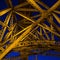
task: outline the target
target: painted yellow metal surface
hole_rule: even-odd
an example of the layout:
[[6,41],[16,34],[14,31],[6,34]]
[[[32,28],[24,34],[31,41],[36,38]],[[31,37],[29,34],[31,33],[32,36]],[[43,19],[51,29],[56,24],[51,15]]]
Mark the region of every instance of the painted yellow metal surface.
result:
[[[60,10],[59,12],[57,9],[58,8],[60,4],[60,0],[57,1],[53,6],[49,7],[41,1],[39,0],[29,0],[23,1],[23,3],[18,4],[20,5],[14,6],[13,5],[11,0],[10,0],[6,2],[9,3],[10,7],[6,9],[2,10],[0,10],[0,17],[4,17],[2,16],[5,15],[7,12],[7,15],[4,21],[5,22],[0,21],[0,25],[3,27],[0,29],[0,60],[5,60],[5,56],[13,50],[14,51],[16,51],[22,54],[21,55],[22,60],[26,57],[30,55],[31,54],[36,54],[34,53],[39,54],[41,54],[41,50],[43,54],[44,50],[45,51],[53,49],[56,51],[60,51],[60,42],[58,42],[58,44],[56,44],[56,42],[54,38],[54,36],[56,36],[60,38],[60,33],[59,35],[60,31],[60,27],[53,21],[53,16],[60,25],[60,19],[57,14],[60,14]],[[35,14],[35,12],[39,12],[39,14],[32,16],[33,11]],[[31,50],[35,50],[37,49],[40,51],[38,52],[31,52]],[[42,8],[38,5],[38,3],[44,7],[46,8],[46,10]],[[43,22],[46,21],[51,25],[49,26]],[[19,15],[20,17],[20,19],[16,17],[18,16],[15,15]],[[51,37],[50,38],[49,33],[51,33]],[[7,32],[6,34],[6,30],[8,30]],[[4,48],[2,47],[7,46]],[[9,42],[9,44],[6,43]],[[23,54],[26,53],[26,55]],[[25,50],[26,48],[26,52]],[[37,60],[37,58],[35,59]],[[6,60],[8,60],[7,58]],[[39,19],[36,19],[37,18]]]
[[11,8],[10,8],[0,11],[0,16],[4,15],[5,14],[11,10]]

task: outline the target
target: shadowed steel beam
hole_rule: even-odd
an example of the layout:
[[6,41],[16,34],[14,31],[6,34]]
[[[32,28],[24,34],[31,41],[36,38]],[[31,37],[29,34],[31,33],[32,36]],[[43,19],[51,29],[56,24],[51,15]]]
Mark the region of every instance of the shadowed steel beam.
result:
[[7,8],[9,9],[1,10],[0,12],[0,16],[4,15],[5,14],[11,10],[11,8]]
[[48,40],[50,40],[50,39],[46,31],[44,30],[46,29],[43,29],[44,33]]
[[6,18],[5,20],[6,24],[5,22],[6,25],[3,30],[3,32],[1,36],[0,41],[2,41],[2,39],[6,30],[8,24],[11,17],[12,12],[10,12],[10,13]]
[[60,18],[54,13],[52,13],[55,18],[56,19],[59,24],[60,22]]
[[29,11],[38,12],[38,10],[29,8],[20,8],[16,10],[19,11]]
[[19,41],[23,41],[21,40],[31,31],[32,27],[32,25],[30,25],[28,29],[16,40],[3,52],[0,56],[0,60],[8,53],[15,47],[18,45]]
[[[54,36],[51,32],[51,39],[54,40]],[[51,30],[53,30],[53,26],[51,24]]]
[[30,4],[35,8],[41,12],[41,13],[45,11],[41,8],[40,7],[34,0],[28,0],[26,1]]
[[53,18],[51,15],[50,18],[47,18],[49,23],[59,32],[60,32],[60,28],[54,23]]
[[41,17],[41,14],[36,15],[31,17],[33,19],[34,18]]
[[12,0],[5,0],[5,1],[9,8],[10,6],[12,8],[13,7],[12,2]]
[[[37,32],[41,37],[44,41],[45,39],[43,35],[42,32],[37,31]],[[42,31],[41,29],[40,31]]]
[[8,7],[12,8],[13,7],[12,0],[5,0],[6,3]]
[[48,6],[41,1],[35,0],[37,2],[41,5],[47,9],[50,8]]
[[13,26],[11,26],[11,31],[7,33],[4,39],[7,40],[8,40],[8,39],[12,33],[16,25],[16,24]]
[[14,9],[15,9],[28,5],[28,4],[29,3],[26,2],[22,3],[14,7]]
[[9,0],[10,7],[13,8],[12,2],[13,1]]
[[[28,47],[28,46],[31,47],[31,46],[28,45],[34,45],[35,46],[35,45],[38,45],[39,44],[43,46],[41,48],[45,46],[46,47],[45,45],[48,45],[49,46],[51,44],[51,45],[55,45],[55,41],[52,40],[47,40],[45,39],[45,40],[41,40],[41,39],[37,41],[36,40],[32,40],[32,41],[21,41],[18,43],[18,46],[17,46],[13,50],[18,48],[18,51],[19,49],[21,50],[25,48],[21,48],[21,47]],[[46,43],[46,44],[42,45],[43,43]],[[21,45],[21,44],[23,44]],[[20,48],[21,48],[21,49]]]
[[[35,34],[31,33],[39,27],[37,26],[36,28],[32,30],[29,34],[30,34],[36,38],[40,39],[39,38],[39,36],[38,38]],[[23,27],[22,27],[23,29],[25,28]]]

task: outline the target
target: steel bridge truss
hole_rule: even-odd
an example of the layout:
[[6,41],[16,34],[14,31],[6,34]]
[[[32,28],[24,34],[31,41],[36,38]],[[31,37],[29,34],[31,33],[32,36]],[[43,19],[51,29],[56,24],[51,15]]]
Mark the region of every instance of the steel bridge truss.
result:
[[[60,5],[60,0],[56,0],[58,1],[54,4],[52,5],[54,6],[49,7],[40,0],[18,0],[19,2],[20,3],[16,6],[13,6],[12,1],[10,0],[5,0],[8,6],[8,8],[1,10],[0,11],[0,17],[3,17],[3,15],[7,14],[6,19],[5,17],[4,23],[1,19],[0,21],[0,25],[2,28],[0,30],[0,60],[10,60],[8,59],[12,60],[16,60],[18,59],[20,60],[22,57],[22,60],[28,60],[28,56],[31,55],[37,54],[48,55],[53,55],[51,54],[46,54],[46,51],[50,50],[54,50],[55,51],[60,52],[60,44],[59,40],[57,43],[54,37],[54,36],[58,36],[56,37],[60,38],[60,28],[54,21],[54,17],[59,24],[60,24],[60,16],[59,18],[57,14],[60,14],[60,11],[58,9]],[[22,55],[15,57],[5,58],[6,55],[12,51],[16,51],[20,53]],[[46,21],[49,23],[49,26],[43,22]],[[37,12],[39,14],[34,14],[34,17],[32,14]],[[45,8],[44,10],[41,6],[40,8],[40,5],[44,7]],[[54,55],[56,56],[60,56],[60,55]],[[8,30],[7,32],[5,31]],[[50,34],[51,36],[48,35]],[[18,17],[19,15],[19,19]]]

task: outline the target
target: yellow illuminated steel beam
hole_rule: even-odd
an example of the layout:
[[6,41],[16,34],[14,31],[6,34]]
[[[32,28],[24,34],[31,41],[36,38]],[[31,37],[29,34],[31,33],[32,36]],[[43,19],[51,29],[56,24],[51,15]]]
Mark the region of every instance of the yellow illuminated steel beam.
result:
[[9,22],[12,14],[12,10],[7,16],[4,22],[6,26],[7,25],[8,25]]
[[19,41],[23,41],[22,40],[32,29],[32,25],[30,25],[28,29],[16,40],[3,52],[0,56],[0,60],[8,53],[14,48],[18,45]]
[[4,22],[0,21],[0,25],[3,27],[8,27],[9,29],[9,26],[6,26]]
[[[19,32],[13,35],[12,37],[6,40],[5,38],[5,41],[0,45],[4,45],[7,41],[12,39],[12,38],[13,36],[13,38],[22,33],[29,28],[29,26],[25,28]],[[35,29],[36,29],[36,28],[35,27]],[[7,35],[8,35],[8,34],[7,33]],[[13,41],[14,40],[12,40],[12,41]]]
[[38,22],[36,22],[28,17],[22,14],[22,13],[14,12],[17,14],[30,21],[36,24],[37,23],[38,23],[44,19],[44,17],[40,17],[37,21]]
[[0,16],[4,15],[5,14],[11,10],[11,8],[7,8],[9,9],[1,10],[0,12]]
[[28,0],[26,1],[30,4],[35,8],[41,12],[41,13],[45,11],[41,8],[40,7],[34,0]]
[[[56,7],[54,7],[55,5],[53,5],[53,7],[49,8],[47,5],[42,2],[42,1],[38,1],[38,0],[36,0],[38,3],[41,4],[42,6],[45,7],[46,9],[49,9],[49,10],[53,8],[53,10],[56,13],[60,14],[60,11],[57,10],[55,10],[60,5],[58,4],[59,2],[56,3],[58,5]],[[54,9],[54,8],[56,8]],[[54,7],[54,8],[53,7]],[[51,10],[52,11],[52,10]]]
[[39,24],[40,21],[44,19],[44,17],[39,18],[36,23],[34,20],[33,20],[20,13],[16,12],[15,13],[17,14],[30,21],[34,23],[35,23],[36,26],[36,24],[44,29],[45,29],[56,35],[60,37],[60,35],[57,33],[51,30],[51,28],[47,26],[44,27],[43,25]]
[[42,28],[40,26],[40,34],[43,35],[42,32]]
[[59,33],[60,31],[59,25],[58,27],[55,23],[54,24],[53,18],[51,15],[49,19],[48,17],[47,20]]
[[[29,32],[30,33],[26,35],[24,39],[27,37],[29,36],[27,35],[29,35],[36,30],[39,26],[37,26],[37,27],[33,29],[33,30]],[[33,26],[35,24],[32,24],[32,28]]]
[[[37,36],[32,33],[32,32],[38,28],[38,25],[36,28],[32,30],[29,34],[33,35],[34,37],[39,39]],[[25,28],[23,27],[22,27],[23,29]]]
[[2,41],[2,39],[6,30],[7,27],[10,19],[11,17],[12,12],[10,12],[10,14],[6,17],[5,21],[6,19],[5,23],[6,21],[6,26],[4,27],[3,32],[1,36],[0,41]]
[[4,52],[2,51],[6,50],[2,47],[0,47],[0,51]]
[[[45,8],[50,10],[51,9],[51,12],[53,10],[56,13],[60,14],[60,11],[55,10],[60,5],[58,4],[59,2],[56,3],[55,5],[53,5],[50,9],[47,5],[43,3],[42,1],[39,1],[39,0],[34,0],[39,3],[39,4],[46,8]],[[57,5],[56,4],[57,4]],[[52,8],[53,8],[53,9]],[[54,10],[55,10],[55,11]]]
[[[15,37],[21,33],[29,28],[30,27],[27,27],[25,28],[21,31],[14,35],[13,37]],[[24,39],[31,33],[38,28],[38,26],[32,30],[28,35],[27,33],[27,36],[22,39]],[[9,40],[11,40],[13,38],[9,38],[9,39],[4,41],[2,44],[3,45]],[[13,41],[14,40],[12,40],[12,41]]]
[[[13,50],[16,48],[20,48],[25,46],[26,47],[33,44],[34,45],[36,45],[41,44],[43,46],[48,45],[49,47],[50,44],[55,45],[55,41],[51,40],[45,40],[47,39],[43,40],[39,40],[35,41],[37,40],[27,41],[22,41],[18,43],[18,44]],[[44,42],[46,44],[43,45]],[[23,47],[22,49],[24,49]],[[21,46],[21,44],[22,44],[22,45]]]
[[[37,2],[47,9],[49,9],[49,8],[48,6],[41,1],[38,1],[36,0]],[[60,14],[60,11],[56,10],[53,9],[54,12],[58,14]],[[52,9],[52,7],[50,8],[51,9]],[[55,7],[55,9],[56,9],[56,8]]]
[[55,18],[56,19],[59,24],[60,22],[60,18],[54,13],[52,13]]
[[54,12],[58,14],[60,14],[60,11],[56,10]]
[[60,4],[60,0],[58,0],[52,7],[48,9],[48,12],[50,12],[56,9]]
[[1,21],[0,20],[0,26],[1,24],[4,28],[5,24]]
[[25,28],[19,32],[13,35],[15,36],[12,37],[15,37],[23,32],[29,28],[30,27],[27,27]]
[[12,33],[16,25],[16,24],[13,26],[11,26],[11,31],[6,34],[5,39],[5,40],[9,40],[8,39]]
[[[48,10],[47,11],[53,11],[57,13],[60,14],[60,11],[54,11],[54,9],[56,9],[60,4],[59,4],[59,1],[50,8],[46,5],[43,2],[37,1],[39,3],[47,8]],[[60,21],[60,19],[57,17],[57,15],[53,13],[54,16],[55,16],[57,21]],[[48,8],[49,8],[49,9]],[[52,9],[53,8],[53,9]]]
[[[40,8],[41,7],[37,5],[34,0],[27,0],[28,2],[41,12],[45,12]],[[57,1],[52,7],[47,10],[47,12],[50,12],[57,8],[60,4],[60,1]]]

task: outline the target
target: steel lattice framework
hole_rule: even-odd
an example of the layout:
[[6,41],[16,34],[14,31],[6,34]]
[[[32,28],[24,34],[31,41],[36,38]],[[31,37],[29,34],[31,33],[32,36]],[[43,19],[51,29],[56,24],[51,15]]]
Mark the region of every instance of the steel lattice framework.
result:
[[[60,19],[57,14],[60,14],[60,11],[56,8],[60,8],[59,5],[60,7],[60,0],[56,0],[58,1],[54,4],[53,5],[52,7],[49,7],[40,0],[19,0],[19,5],[15,6],[14,7],[11,0],[5,0],[8,6],[8,8],[1,10],[0,11],[0,17],[1,17],[6,14],[8,15],[6,17],[3,23],[1,19],[0,22],[0,24],[2,27],[0,31],[0,60],[9,60],[9,59],[11,60],[15,60],[19,59],[20,60],[22,57],[22,60],[28,60],[28,56],[34,54],[41,54],[46,55],[45,52],[49,50],[53,50],[59,52],[60,52],[60,44],[59,40],[57,43],[56,40],[55,41],[54,36],[58,36],[56,37],[60,38],[60,27],[56,24],[55,23],[53,20],[54,20],[53,18],[53,16],[60,25]],[[16,51],[22,54],[21,55],[21,56],[16,57],[12,57],[8,59],[8,58],[6,59],[5,56],[10,52],[12,51]],[[49,23],[49,26],[43,22],[46,21]],[[34,13],[37,12],[38,14],[33,16],[32,13]],[[41,8],[40,5],[44,7],[46,9]],[[17,18],[17,15],[21,16],[19,17],[21,18]],[[8,30],[8,31],[5,35],[6,30]],[[51,37],[48,35],[51,34]],[[32,50],[35,50],[33,53]],[[53,54],[49,54],[47,55],[51,55]],[[60,56],[60,55],[56,55],[56,56]],[[36,51],[37,50],[39,51]]]

